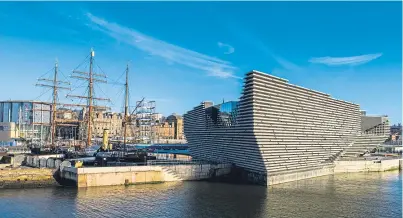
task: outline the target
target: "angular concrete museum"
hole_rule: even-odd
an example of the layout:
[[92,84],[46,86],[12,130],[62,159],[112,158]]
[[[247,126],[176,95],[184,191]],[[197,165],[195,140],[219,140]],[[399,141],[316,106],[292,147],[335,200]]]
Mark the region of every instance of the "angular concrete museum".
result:
[[267,185],[276,183],[269,178],[281,175],[288,175],[298,172],[308,172],[319,171],[318,175],[333,165],[336,159],[358,157],[368,152],[387,139],[389,132],[389,124],[386,116],[370,117],[360,110],[359,105],[341,100],[334,99],[330,95],[291,84],[287,80],[256,71],[251,71],[245,75],[243,93],[239,100],[215,105],[211,102],[204,102],[184,115],[184,130],[189,146],[192,157],[196,159],[229,162],[249,173],[248,178]]

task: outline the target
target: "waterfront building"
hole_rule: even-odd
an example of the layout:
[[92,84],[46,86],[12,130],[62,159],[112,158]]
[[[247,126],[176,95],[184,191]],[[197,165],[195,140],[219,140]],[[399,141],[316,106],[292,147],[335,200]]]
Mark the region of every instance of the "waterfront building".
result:
[[79,130],[80,122],[82,122],[82,119],[80,119],[81,110],[73,110],[65,108],[59,108],[58,107],[56,116],[57,120],[56,131],[56,137],[59,139],[69,139],[69,140],[73,139],[78,140],[80,135],[79,134]]
[[0,122],[0,146],[11,146],[15,144],[15,140],[19,138],[19,134],[20,134],[18,127],[17,127],[15,122]]
[[391,134],[395,134],[400,135],[402,134],[402,126],[400,123],[396,125],[395,123],[394,125],[390,127],[390,130]]
[[153,114],[152,115],[152,119],[156,122],[158,123],[162,121],[164,117],[163,116],[161,113],[155,113]]
[[361,116],[361,127],[362,131],[366,134],[385,135],[389,135],[390,133],[390,129],[389,120],[387,116],[385,115],[366,115],[366,114]]
[[399,124],[396,125],[396,124],[390,127],[390,142],[389,140],[388,144],[397,145],[402,145],[402,126],[399,122]]
[[173,139],[174,135],[174,126],[166,121],[164,121],[159,124],[157,128],[157,140],[169,139]]
[[[122,124],[123,118],[123,114],[110,112],[98,111],[100,112],[95,112],[94,119],[94,124],[92,128],[93,137],[102,138],[104,129],[108,129],[109,131],[109,136],[112,137],[116,137],[123,136],[123,128]],[[128,131],[129,134],[132,131]]]
[[386,130],[389,124],[386,116],[371,118],[361,111],[359,105],[334,98],[327,94],[288,83],[288,80],[257,71],[251,71],[245,75],[243,91],[239,101],[215,105],[211,102],[203,102],[198,106],[184,115],[184,130],[188,143],[191,156],[196,159],[215,161],[223,161],[232,163],[248,172],[247,178],[259,183],[268,184],[267,179],[271,176],[285,175],[297,172],[319,170],[325,170],[334,166],[334,161],[341,158],[352,158],[364,155],[386,140],[389,134]]
[[50,136],[51,114],[51,105],[50,103],[35,101],[14,101],[11,100],[7,101],[0,101],[0,121],[1,125],[0,132],[0,142],[4,142],[3,143],[22,138],[24,140],[39,144],[43,143],[48,140]]
[[183,117],[174,113],[174,114],[171,115],[161,120],[161,123],[159,123],[157,131],[157,140],[171,139],[178,140],[184,140],[183,125]]
[[399,141],[397,140],[401,139],[401,135],[400,135],[396,133],[395,134],[391,134],[391,141],[394,142]]
[[166,118],[165,122],[166,122],[174,128],[173,135],[172,134],[172,139],[175,139],[180,140],[184,139],[183,128],[183,117],[175,113]]

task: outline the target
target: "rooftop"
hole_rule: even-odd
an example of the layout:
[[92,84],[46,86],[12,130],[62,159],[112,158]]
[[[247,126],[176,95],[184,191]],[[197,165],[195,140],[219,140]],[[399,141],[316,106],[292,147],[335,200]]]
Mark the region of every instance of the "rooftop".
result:
[[0,101],[0,103],[35,103],[48,104],[52,104],[48,102],[47,102],[32,100],[3,100],[5,101]]

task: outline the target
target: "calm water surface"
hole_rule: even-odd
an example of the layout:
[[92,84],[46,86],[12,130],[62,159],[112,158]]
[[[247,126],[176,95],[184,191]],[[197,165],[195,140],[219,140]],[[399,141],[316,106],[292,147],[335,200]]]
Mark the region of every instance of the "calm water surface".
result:
[[67,188],[52,188],[17,190],[0,190],[0,217],[49,217],[146,217],[202,217],[304,217],[308,218],[323,217],[402,217],[402,182],[401,175],[397,172],[384,172],[386,173],[352,174],[342,174],[311,179],[274,186],[270,188],[257,186],[237,185],[201,182],[189,182],[171,183],[122,187],[105,187],[81,189]]

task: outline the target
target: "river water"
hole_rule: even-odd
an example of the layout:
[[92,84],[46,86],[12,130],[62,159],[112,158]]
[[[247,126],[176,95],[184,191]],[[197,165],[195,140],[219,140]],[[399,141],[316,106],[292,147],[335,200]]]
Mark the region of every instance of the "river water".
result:
[[401,174],[396,172],[378,173],[342,174],[327,176],[272,186],[268,188],[257,186],[201,182],[185,182],[130,186],[85,188],[80,189],[70,188],[49,188],[18,190],[0,190],[0,217],[43,217],[47,218],[78,217],[179,217],[212,217],[304,217],[309,218],[324,217],[402,217],[402,183]]

